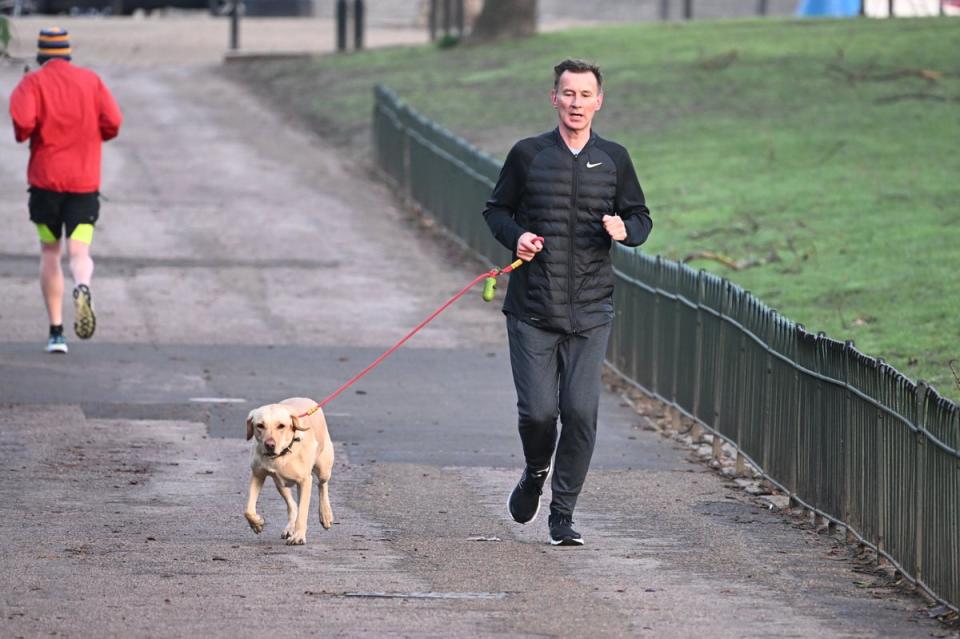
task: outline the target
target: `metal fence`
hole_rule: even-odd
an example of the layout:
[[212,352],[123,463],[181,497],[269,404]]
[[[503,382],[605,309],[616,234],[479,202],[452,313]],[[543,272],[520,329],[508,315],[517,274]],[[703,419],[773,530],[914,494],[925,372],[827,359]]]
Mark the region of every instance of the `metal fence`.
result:
[[[867,356],[848,343],[806,331],[727,279],[686,265],[614,245],[616,315],[606,362],[619,374],[730,443],[771,481],[795,500],[875,550],[942,603],[956,610],[960,601],[960,407],[922,383],[915,383],[881,360]],[[480,212],[499,173],[499,163],[410,109],[385,87],[375,88],[374,145],[378,167],[408,197],[494,265],[509,262],[509,253],[493,239]]]

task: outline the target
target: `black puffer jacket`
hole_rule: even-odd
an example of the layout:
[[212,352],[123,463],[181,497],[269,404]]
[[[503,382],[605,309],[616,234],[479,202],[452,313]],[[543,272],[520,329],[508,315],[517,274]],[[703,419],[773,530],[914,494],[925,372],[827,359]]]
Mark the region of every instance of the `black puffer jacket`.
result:
[[612,240],[603,227],[603,215],[621,215],[628,231],[625,246],[638,246],[646,240],[653,224],[626,148],[592,134],[588,143],[575,157],[556,130],[518,142],[509,153],[483,215],[495,237],[515,254],[519,237],[528,231],[544,237],[543,250],[530,262],[511,274],[503,311],[537,327],[557,332],[574,333],[609,322],[613,315],[612,295],[614,283],[610,254]]

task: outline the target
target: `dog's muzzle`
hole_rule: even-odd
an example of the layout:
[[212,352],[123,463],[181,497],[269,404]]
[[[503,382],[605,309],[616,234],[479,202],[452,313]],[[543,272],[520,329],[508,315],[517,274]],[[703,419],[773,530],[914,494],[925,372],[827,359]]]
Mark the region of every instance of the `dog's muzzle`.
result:
[[290,452],[294,444],[302,440],[298,437],[294,437],[290,444],[282,450],[278,452],[269,451],[265,453],[265,456],[272,458],[280,457]]

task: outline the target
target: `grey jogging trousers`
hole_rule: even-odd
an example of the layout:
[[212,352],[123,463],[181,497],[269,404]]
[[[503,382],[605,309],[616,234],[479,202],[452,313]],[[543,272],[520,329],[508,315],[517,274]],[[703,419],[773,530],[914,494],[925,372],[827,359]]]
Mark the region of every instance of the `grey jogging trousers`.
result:
[[[612,324],[608,323],[577,334],[559,333],[541,330],[512,316],[506,316],[512,371],[517,394],[519,432],[527,465],[535,470],[550,467],[554,455],[551,512],[572,515],[592,458],[596,435],[602,368]],[[561,424],[558,438],[558,416]]]

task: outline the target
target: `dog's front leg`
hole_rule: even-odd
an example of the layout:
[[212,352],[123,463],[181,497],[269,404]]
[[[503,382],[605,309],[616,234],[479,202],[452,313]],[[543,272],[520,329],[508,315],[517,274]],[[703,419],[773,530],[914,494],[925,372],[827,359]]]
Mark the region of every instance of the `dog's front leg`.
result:
[[256,509],[258,498],[264,482],[266,475],[265,473],[254,471],[250,479],[248,498],[246,509],[244,515],[252,530],[257,534],[262,532],[265,521],[262,517],[257,514]]
[[301,545],[305,543],[306,534],[312,487],[312,478],[309,474],[306,479],[298,483],[299,505],[294,528],[293,535],[285,542],[289,545]]
[[319,514],[320,523],[324,529],[330,529],[333,523],[333,514],[329,499],[328,483],[328,479],[318,479],[318,483],[320,499]]
[[284,500],[287,506],[288,522],[281,535],[281,539],[287,539],[291,537],[295,529],[295,523],[298,511],[297,504],[293,497],[292,492],[276,474],[273,478],[279,493]]

